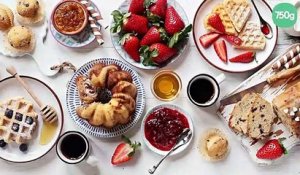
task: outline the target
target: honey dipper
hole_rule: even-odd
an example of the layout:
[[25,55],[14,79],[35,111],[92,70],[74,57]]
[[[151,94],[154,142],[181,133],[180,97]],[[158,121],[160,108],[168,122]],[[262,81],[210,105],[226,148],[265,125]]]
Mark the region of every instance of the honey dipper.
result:
[[30,95],[38,105],[40,108],[41,114],[43,118],[43,120],[50,123],[54,123],[57,119],[57,114],[54,108],[48,105],[44,105],[40,100],[35,94],[32,89],[28,86],[18,74],[16,70],[13,66],[8,66],[6,69],[6,71],[18,80],[18,81]]

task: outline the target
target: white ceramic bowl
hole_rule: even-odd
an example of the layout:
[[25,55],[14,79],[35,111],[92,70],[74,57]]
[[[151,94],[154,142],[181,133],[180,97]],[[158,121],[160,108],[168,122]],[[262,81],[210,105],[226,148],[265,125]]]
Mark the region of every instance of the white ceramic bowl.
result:
[[171,104],[161,104],[157,106],[156,106],[148,111],[146,115],[144,116],[141,127],[142,135],[144,142],[150,150],[156,153],[164,156],[165,155],[170,151],[164,151],[160,150],[155,147],[146,139],[144,130],[145,128],[145,123],[150,114],[156,110],[163,108],[167,108],[171,109],[176,110],[181,113],[187,118],[190,129],[192,131],[192,135],[191,138],[188,143],[179,148],[170,155],[175,155],[181,152],[187,148],[191,142],[193,138],[194,133],[192,120],[190,115],[188,113],[178,106]]

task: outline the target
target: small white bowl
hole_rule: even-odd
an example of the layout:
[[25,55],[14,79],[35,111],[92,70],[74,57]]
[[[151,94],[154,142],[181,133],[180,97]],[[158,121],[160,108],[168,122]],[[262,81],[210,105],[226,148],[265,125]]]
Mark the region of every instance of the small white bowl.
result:
[[143,119],[141,128],[142,132],[142,135],[144,142],[150,150],[154,152],[163,156],[167,154],[170,151],[163,151],[158,149],[151,144],[147,139],[145,135],[145,123],[150,114],[156,110],[163,108],[167,108],[171,109],[176,110],[181,113],[186,117],[191,131],[192,131],[192,135],[191,138],[188,143],[179,148],[170,155],[175,155],[181,152],[187,148],[191,142],[193,138],[194,132],[192,120],[189,114],[184,110],[178,106],[171,104],[161,104],[159,105],[154,107],[147,112]]

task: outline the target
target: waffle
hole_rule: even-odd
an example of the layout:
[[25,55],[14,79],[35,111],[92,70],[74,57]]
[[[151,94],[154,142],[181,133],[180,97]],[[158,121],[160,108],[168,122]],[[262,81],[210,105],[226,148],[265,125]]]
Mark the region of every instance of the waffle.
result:
[[6,101],[5,102],[0,104],[0,139],[2,139],[7,143],[15,142],[19,144],[25,143],[31,139],[32,139],[32,135],[37,125],[37,118],[38,116],[36,112],[34,111],[33,106],[30,102],[26,101],[23,97],[17,97]]
[[266,40],[260,29],[260,25],[252,21],[248,21],[241,33],[239,33],[239,38],[243,41],[241,45],[239,46],[235,46],[235,48],[243,49],[258,50],[262,50],[264,49],[266,44]]
[[207,30],[217,32],[219,32],[216,30],[208,24],[208,19],[211,14],[220,14],[219,15],[225,28],[225,30],[226,34],[233,35],[237,35],[237,33],[231,20],[224,8],[224,5],[221,3],[214,7],[214,8],[211,13],[206,18],[204,22],[204,25]]
[[247,0],[224,0],[224,4],[225,10],[228,14],[234,26],[238,33],[241,31],[249,18],[251,14],[251,8]]

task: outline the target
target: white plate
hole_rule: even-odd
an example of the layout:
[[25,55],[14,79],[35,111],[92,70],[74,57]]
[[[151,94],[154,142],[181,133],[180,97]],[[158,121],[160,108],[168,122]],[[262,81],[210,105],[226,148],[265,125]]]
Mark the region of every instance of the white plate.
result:
[[164,151],[160,150],[155,147],[146,139],[144,129],[146,120],[151,113],[159,109],[163,108],[167,108],[179,111],[181,113],[187,118],[189,125],[191,132],[192,130],[192,135],[190,140],[186,144],[174,151],[171,155],[175,155],[181,152],[187,148],[191,142],[193,138],[194,132],[192,120],[189,114],[184,110],[178,106],[170,104],[161,104],[149,110],[143,119],[141,129],[143,139],[148,148],[152,151],[163,156],[167,154],[170,151]]
[[[136,62],[128,55],[126,51],[125,52],[119,42],[120,38],[120,35],[118,34],[111,33],[111,39],[114,46],[114,47],[119,54],[125,61],[134,66],[143,69],[158,69],[167,65],[173,62],[177,59],[179,58],[186,48],[188,43],[189,37],[184,40],[180,45],[178,53],[171,59],[168,62],[161,66],[145,66],[141,63]],[[184,10],[179,3],[178,3],[174,0],[168,0],[168,5],[172,5],[181,17],[186,26],[189,25],[188,17],[187,16]],[[128,12],[129,7],[131,0],[125,0],[120,6],[118,9],[119,11],[124,12]],[[115,25],[114,24],[114,22],[112,20],[111,26]]]
[[[17,143],[8,144],[4,149],[0,148],[0,158],[12,162],[19,163],[23,163],[33,161],[38,159],[42,157],[48,153],[54,146],[61,132],[63,125],[63,112],[61,104],[57,96],[53,90],[47,85],[41,81],[37,79],[31,77],[23,77],[23,80],[26,81],[39,97],[41,101],[50,105],[57,111],[58,117],[58,127],[54,136],[50,142],[46,145],[40,145],[39,142],[43,121],[41,116],[39,115],[38,120],[38,124],[36,130],[34,131],[33,138],[28,144],[28,152],[24,153],[19,150],[19,145],[15,144]],[[9,99],[15,97],[19,96],[23,97],[27,100],[31,101],[34,105],[34,110],[39,113],[39,108],[33,100],[22,86],[13,78],[7,78],[0,81],[0,99],[1,101]]]
[[[100,58],[102,59],[97,59],[89,62],[85,64],[76,71],[69,83],[67,88],[66,99],[68,111],[70,116],[77,125],[84,131],[94,136],[104,138],[108,138],[120,136],[126,132],[136,124],[139,120],[144,110],[145,106],[145,93],[143,85],[139,75],[130,67],[122,61],[110,58]],[[82,105],[76,84],[76,78],[80,75],[88,75],[89,71],[95,63],[103,63],[107,65],[110,64],[115,64],[121,67],[121,69],[127,71],[132,75],[133,83],[136,85],[137,89],[136,107],[135,112],[132,116],[130,121],[126,124],[122,125],[118,125],[112,128],[108,129],[104,127],[99,127],[90,125],[87,120],[85,120],[79,117],[76,112],[76,108]]]
[[[201,46],[199,39],[199,37],[209,32],[205,28],[203,23],[206,16],[212,11],[213,7],[220,3],[224,1],[220,0],[205,0],[199,7],[195,15],[193,25],[193,31],[194,41],[200,53],[206,61],[215,67],[221,70],[228,72],[244,72],[255,69],[265,62],[269,57],[273,51],[276,45],[278,36],[278,29],[273,22],[272,17],[272,12],[270,7],[265,1],[261,0],[255,0],[256,5],[259,11],[265,20],[270,24],[273,31],[273,39],[266,39],[266,46],[264,50],[256,52],[256,58],[258,62],[254,61],[250,63],[233,63],[229,62],[226,64],[222,61],[220,59],[215,52],[213,46],[206,49]],[[231,58],[240,54],[247,50],[241,50],[235,49],[226,41],[227,48],[228,58]],[[249,0],[248,0],[251,6],[252,14],[248,21],[254,21],[259,23],[259,19],[254,7]]]

